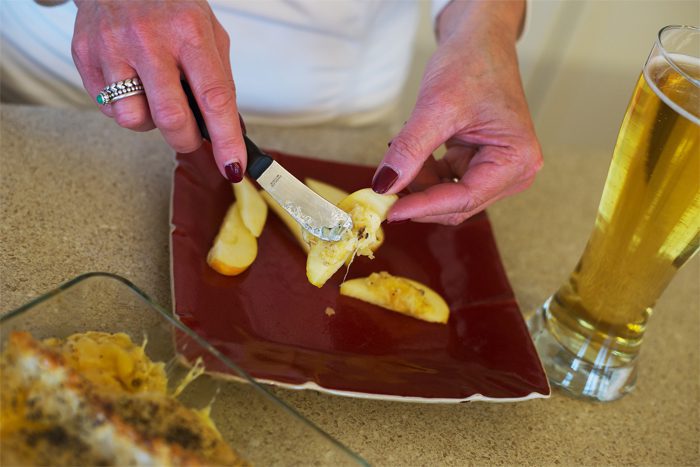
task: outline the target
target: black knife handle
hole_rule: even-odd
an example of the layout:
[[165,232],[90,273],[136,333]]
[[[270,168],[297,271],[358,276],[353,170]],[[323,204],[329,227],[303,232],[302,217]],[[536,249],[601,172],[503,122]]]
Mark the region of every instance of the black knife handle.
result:
[[270,166],[274,161],[271,157],[260,149],[249,139],[245,133],[243,135],[247,153],[247,167],[246,171],[253,179],[257,180]]
[[[260,149],[247,137],[242,119],[239,113],[239,118],[241,118],[241,125],[247,153],[247,173],[253,178],[257,180],[264,171],[271,165],[273,161],[272,157],[265,153]],[[206,124],[190,87],[187,81],[183,79],[181,83],[188,100],[189,105],[201,134],[203,138],[210,142],[211,140]]]

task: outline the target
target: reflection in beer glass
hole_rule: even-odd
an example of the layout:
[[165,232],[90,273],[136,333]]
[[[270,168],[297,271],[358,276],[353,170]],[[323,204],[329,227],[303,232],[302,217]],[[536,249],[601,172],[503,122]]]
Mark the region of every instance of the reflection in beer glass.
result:
[[534,339],[551,383],[579,396],[601,400],[614,400],[629,392],[636,382],[637,356],[653,305],[681,266],[697,252],[700,244],[700,29],[684,26],[670,26],[661,30],[636,86],[620,129],[593,231],[583,254],[567,283],[547,300],[529,324]]

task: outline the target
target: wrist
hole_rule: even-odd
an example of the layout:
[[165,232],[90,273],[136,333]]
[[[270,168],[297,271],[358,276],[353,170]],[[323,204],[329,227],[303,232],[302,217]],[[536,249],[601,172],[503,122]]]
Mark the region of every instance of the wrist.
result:
[[451,0],[437,17],[435,26],[438,45],[454,39],[460,40],[476,36],[485,35],[505,40],[514,44],[521,33],[524,22],[526,5],[526,0]]

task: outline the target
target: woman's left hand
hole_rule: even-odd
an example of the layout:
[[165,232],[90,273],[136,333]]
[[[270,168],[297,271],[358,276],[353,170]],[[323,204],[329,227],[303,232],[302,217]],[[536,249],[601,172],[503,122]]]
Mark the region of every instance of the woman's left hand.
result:
[[[456,225],[498,200],[527,188],[542,165],[542,157],[522,88],[515,49],[515,43],[520,27],[522,8],[514,14],[513,6],[522,6],[522,2],[452,2],[442,12],[438,25],[439,46],[426,68],[415,108],[401,131],[392,141],[374,177],[372,186],[378,193],[396,193],[406,188],[411,192],[395,203],[388,216],[388,222],[408,220]],[[448,149],[443,159],[435,160],[431,154],[444,143]]]

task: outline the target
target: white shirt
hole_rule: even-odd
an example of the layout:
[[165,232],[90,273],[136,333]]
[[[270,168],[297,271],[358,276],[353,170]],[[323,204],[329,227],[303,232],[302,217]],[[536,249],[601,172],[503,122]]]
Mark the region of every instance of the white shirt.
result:
[[[335,121],[358,124],[379,120],[393,108],[405,81],[409,69],[419,10],[418,0],[210,0],[211,8],[231,38],[231,61],[239,108],[247,120],[283,124],[299,124]],[[2,50],[0,60],[3,83],[27,102],[63,106],[95,107],[93,97],[86,94],[71,56],[70,47],[77,7],[71,2],[53,7],[44,7],[27,0],[3,0],[0,4]],[[432,16],[436,17],[449,0],[433,0]]]

